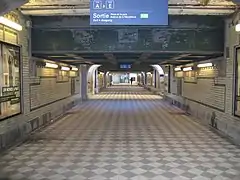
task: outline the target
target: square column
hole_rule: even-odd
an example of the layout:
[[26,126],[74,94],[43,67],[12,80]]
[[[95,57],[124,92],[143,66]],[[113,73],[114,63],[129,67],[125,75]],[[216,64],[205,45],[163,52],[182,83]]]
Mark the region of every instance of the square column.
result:
[[95,70],[94,75],[95,82],[94,85],[95,85],[94,90],[94,94],[98,94],[99,92],[99,84],[98,79],[99,81],[98,76],[98,70]]
[[81,98],[83,101],[88,99],[87,92],[88,85],[87,80],[88,70],[88,66],[84,64],[82,65],[80,65],[79,68],[80,84],[80,92]]
[[108,84],[107,80],[107,76],[106,71],[103,76],[103,87],[106,88],[107,88],[107,82]]

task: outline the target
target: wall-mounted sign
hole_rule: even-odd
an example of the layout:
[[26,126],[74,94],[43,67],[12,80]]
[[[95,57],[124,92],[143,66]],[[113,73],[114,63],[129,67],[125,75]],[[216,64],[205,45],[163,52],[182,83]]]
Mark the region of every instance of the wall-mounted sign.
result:
[[3,103],[1,102],[6,102],[11,101],[11,100],[16,98],[16,96],[15,95],[11,95],[9,96],[0,96],[0,102]]
[[145,0],[147,1],[131,0],[90,0],[90,25],[149,25],[168,25],[168,0]]
[[4,102],[11,101],[11,104],[15,104],[19,102],[20,102],[20,98],[18,97],[19,95],[20,90],[18,86],[14,86],[10,87],[2,87],[2,96],[0,98],[0,102]]
[[0,91],[0,120],[1,120],[8,117],[8,116],[12,116],[20,113],[21,111],[21,105],[20,100],[21,92],[20,88],[21,86],[20,69],[19,65],[20,59],[20,48],[16,46],[2,43],[0,43],[0,48],[2,51],[3,56],[0,56],[0,65],[5,73],[0,74],[0,78],[2,79],[0,86],[1,86]]
[[19,87],[17,86],[14,86],[10,87],[2,87],[2,93],[11,92],[15,92],[19,91]]

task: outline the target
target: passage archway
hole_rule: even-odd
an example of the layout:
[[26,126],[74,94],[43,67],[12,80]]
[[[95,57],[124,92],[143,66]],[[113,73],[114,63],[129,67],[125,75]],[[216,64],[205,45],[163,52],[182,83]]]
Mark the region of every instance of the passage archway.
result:
[[94,94],[98,93],[98,77],[97,79],[98,73],[98,69],[101,65],[96,64],[91,66],[90,67],[88,70],[87,78],[88,86],[88,94]]

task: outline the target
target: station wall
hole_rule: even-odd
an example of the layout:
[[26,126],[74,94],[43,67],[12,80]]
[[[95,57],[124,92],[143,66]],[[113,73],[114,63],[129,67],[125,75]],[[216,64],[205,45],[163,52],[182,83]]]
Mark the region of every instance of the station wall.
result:
[[193,71],[186,76],[186,74],[181,80],[181,94],[178,93],[179,78],[174,71],[174,67],[171,67],[171,93],[166,94],[166,99],[184,109],[202,123],[206,124],[215,128],[220,132],[229,137],[236,143],[240,144],[240,119],[237,115],[236,105],[238,101],[235,89],[237,74],[238,74],[235,68],[237,67],[236,58],[236,49],[239,45],[239,34],[235,30],[235,26],[232,22],[238,21],[234,17],[230,17],[225,20],[225,48],[224,57],[221,59],[207,61],[215,63],[215,67],[204,68]]
[[[63,114],[80,100],[79,89],[79,77],[71,77],[67,80],[61,83],[57,82],[56,77],[46,78],[41,78],[41,80],[37,77],[32,75],[31,70],[32,72],[31,41],[31,34],[30,27],[27,26],[28,17],[23,15],[18,11],[14,11],[4,16],[10,19],[17,22],[23,26],[23,30],[19,32],[4,27],[0,28],[0,39],[1,43],[20,48],[20,55],[19,70],[20,76],[12,75],[6,76],[0,79],[6,79],[6,81],[1,81],[1,88],[8,86],[15,86],[19,88],[19,91],[13,93],[18,94],[15,98],[20,100],[20,108],[17,113],[13,113],[0,119],[0,150],[25,137],[31,132]],[[71,79],[74,79],[74,84],[76,88],[74,92],[71,92]],[[1,106],[3,110],[3,106],[10,106],[13,100],[11,99]],[[1,100],[6,100],[6,96],[1,92]],[[13,83],[4,84],[3,83],[8,81]],[[16,69],[19,65],[14,65]],[[13,76],[15,80],[13,82],[12,78]],[[11,73],[13,68],[10,68]],[[16,104],[17,100],[14,101]]]

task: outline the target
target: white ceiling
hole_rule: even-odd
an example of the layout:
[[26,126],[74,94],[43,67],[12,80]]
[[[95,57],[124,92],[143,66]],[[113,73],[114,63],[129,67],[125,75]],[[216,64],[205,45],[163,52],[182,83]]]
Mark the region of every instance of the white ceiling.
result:
[[[22,14],[37,16],[43,16],[66,15],[89,15],[89,0],[30,0],[28,3],[21,7]],[[195,14],[202,15],[224,15],[233,13],[235,9],[234,10],[235,4],[230,0],[210,0],[207,6],[202,6],[202,2],[207,0],[169,0],[169,14],[187,14],[191,15]]]

